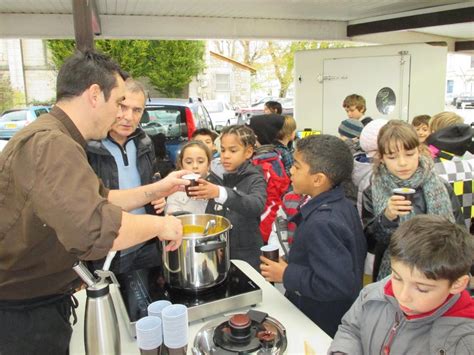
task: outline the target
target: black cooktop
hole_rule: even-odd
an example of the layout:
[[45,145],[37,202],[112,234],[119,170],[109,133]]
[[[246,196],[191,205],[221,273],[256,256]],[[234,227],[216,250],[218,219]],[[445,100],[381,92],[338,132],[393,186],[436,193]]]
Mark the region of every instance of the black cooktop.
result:
[[237,267],[231,261],[231,266],[226,280],[222,283],[207,290],[195,292],[172,288],[166,281],[163,275],[163,271],[161,267],[157,267],[148,269],[142,269],[126,273],[116,275],[120,286],[119,290],[129,317],[130,322],[134,322],[147,315],[147,308],[150,303],[159,300],[168,300],[173,303],[183,304],[190,308],[199,306],[230,298],[235,298],[261,289]]

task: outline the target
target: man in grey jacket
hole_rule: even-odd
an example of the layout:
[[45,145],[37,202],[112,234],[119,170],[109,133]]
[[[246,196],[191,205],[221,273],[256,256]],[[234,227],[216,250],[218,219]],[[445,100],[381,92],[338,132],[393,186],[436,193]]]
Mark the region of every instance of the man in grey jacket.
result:
[[370,285],[363,289],[359,297],[343,318],[338,330],[328,352],[330,354],[445,354],[474,354],[474,301],[466,289],[470,279],[468,272],[473,261],[474,249],[473,237],[461,226],[454,224],[439,216],[427,215],[419,215],[401,225],[391,238],[390,247],[392,271],[391,276],[381,281]]

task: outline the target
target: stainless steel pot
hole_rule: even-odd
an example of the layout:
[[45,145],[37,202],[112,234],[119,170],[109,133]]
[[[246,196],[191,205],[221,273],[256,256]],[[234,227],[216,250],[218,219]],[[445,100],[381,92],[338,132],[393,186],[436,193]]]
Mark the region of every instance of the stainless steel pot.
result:
[[[171,286],[177,288],[194,291],[204,290],[223,282],[227,276],[228,271],[230,267],[230,248],[228,240],[231,227],[230,221],[222,216],[207,214],[190,214],[186,215],[176,216],[182,221],[183,227],[183,241],[180,247],[176,251],[168,252],[164,248],[168,242],[163,241],[163,262],[164,276]],[[206,235],[203,234],[206,225],[210,227]]]

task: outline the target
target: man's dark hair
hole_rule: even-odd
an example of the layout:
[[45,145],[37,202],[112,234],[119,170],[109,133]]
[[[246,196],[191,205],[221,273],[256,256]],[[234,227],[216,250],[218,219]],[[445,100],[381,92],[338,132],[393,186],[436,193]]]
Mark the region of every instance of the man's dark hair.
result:
[[217,133],[209,129],[205,128],[202,128],[195,130],[192,135],[193,140],[196,136],[200,135],[207,136],[211,137],[211,138],[213,142],[217,139],[218,135]]
[[88,51],[84,52],[76,51],[76,53],[69,57],[60,68],[57,78],[57,89],[56,98],[57,102],[74,97],[79,96],[93,84],[98,84],[104,95],[105,100],[107,101],[113,88],[117,86],[116,75],[120,75],[124,81],[129,76],[122,70],[118,64],[105,55],[94,51]]
[[470,235],[464,227],[451,222],[447,219],[443,217],[435,215],[418,215],[400,225],[391,238],[389,247],[391,258],[396,261],[401,262],[420,271],[429,279],[437,280],[442,279],[448,280],[452,283],[462,276],[467,275],[474,260],[474,237]]
[[268,109],[274,113],[281,115],[282,113],[282,104],[276,101],[267,101],[265,104],[265,105]]
[[353,159],[349,147],[340,139],[334,136],[324,134],[322,135],[313,135],[302,139],[297,142],[297,150],[302,156],[305,163],[309,165],[311,174],[322,173],[332,182],[333,186],[340,184],[351,176],[353,168]]

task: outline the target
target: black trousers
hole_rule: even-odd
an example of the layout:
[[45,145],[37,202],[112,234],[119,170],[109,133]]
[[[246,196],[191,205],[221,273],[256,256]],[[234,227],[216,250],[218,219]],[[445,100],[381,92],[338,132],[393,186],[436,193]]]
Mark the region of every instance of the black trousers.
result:
[[69,354],[69,345],[72,333],[72,328],[69,319],[72,313],[76,321],[74,309],[77,307],[77,301],[70,295],[56,295],[26,300],[0,301],[0,355],[18,355],[22,354],[35,355],[44,355]]

